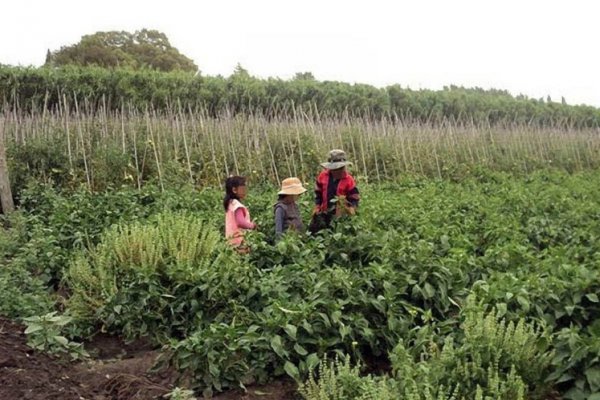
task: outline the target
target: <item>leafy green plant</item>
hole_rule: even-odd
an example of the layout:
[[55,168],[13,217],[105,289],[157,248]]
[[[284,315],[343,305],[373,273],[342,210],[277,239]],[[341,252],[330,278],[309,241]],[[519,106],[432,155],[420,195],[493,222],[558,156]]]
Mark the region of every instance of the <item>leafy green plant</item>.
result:
[[[0,228],[0,315],[16,319],[36,315],[44,314],[51,311],[55,300],[47,286],[48,281],[40,269],[44,267],[43,260],[47,262],[48,258],[35,258],[27,245],[28,239],[28,229],[34,221],[21,213],[17,212],[1,222],[6,224],[8,228]],[[41,254],[36,248],[35,254]]]
[[69,341],[62,333],[67,325],[72,321],[72,318],[64,315],[57,315],[57,312],[54,311],[44,315],[28,317],[23,319],[27,326],[25,333],[28,337],[28,345],[37,350],[45,351],[51,353],[66,353],[73,359],[79,359],[89,357],[82,344]]
[[[310,373],[306,382],[299,385],[298,392],[307,400],[376,400],[374,399],[387,400],[398,399],[397,394],[394,390],[393,383],[383,378],[375,378],[371,376],[362,376],[360,372],[361,368],[360,362],[352,367],[350,359],[348,355],[341,359],[337,356],[330,362],[326,357],[321,361],[317,370]],[[410,397],[411,400],[416,397]]]
[[19,265],[0,265],[0,314],[7,317],[16,319],[39,314],[46,313],[53,309],[55,300],[49,292],[45,281],[36,277]]
[[190,295],[176,296],[187,291],[192,292],[194,286],[203,287],[212,275],[211,270],[216,270],[216,265],[234,265],[238,262],[231,251],[227,252],[222,244],[218,244],[218,234],[201,220],[191,215],[183,213],[162,213],[148,223],[125,224],[106,231],[99,246],[77,256],[73,261],[66,275],[66,281],[72,292],[69,302],[69,309],[80,322],[100,320],[108,330],[118,329],[128,337],[136,337],[152,334],[157,338],[164,339],[176,333],[179,325],[174,321],[184,313],[193,319],[195,312],[185,303]]
[[196,398],[193,391],[179,387],[175,387],[175,388],[165,395],[163,397],[167,399],[174,400],[196,400]]
[[561,329],[556,335],[556,354],[553,360],[554,372],[548,377],[548,381],[555,383],[560,387],[565,388],[563,398],[572,400],[600,398],[600,320],[596,320],[586,331],[575,327]]
[[495,310],[486,314],[469,303],[464,312],[465,318],[461,326],[462,334],[455,337],[447,336],[441,348],[434,342],[415,357],[409,351],[407,346],[401,341],[389,355],[401,392],[406,393],[422,391],[427,388],[437,394],[441,392],[461,398],[473,398],[479,393],[486,398],[503,399],[511,399],[524,398],[528,391],[537,394],[545,388],[545,380],[549,373],[549,367],[553,354],[549,349],[548,334],[542,329],[526,323],[522,319],[515,323],[498,318]]
[[212,395],[214,387],[217,391],[232,387],[244,387],[244,383],[253,380],[251,356],[262,357],[262,352],[255,352],[258,343],[267,341],[257,333],[255,328],[247,328],[239,324],[217,323],[219,324],[211,324],[208,328],[197,331],[189,337],[173,345],[172,349],[178,355],[171,358],[171,363],[191,379],[194,387],[202,389],[205,395]]
[[390,354],[393,371],[392,377],[375,378],[369,375],[362,377],[360,362],[353,368],[347,355],[342,362],[337,356],[333,363],[328,363],[326,359],[322,361],[316,375],[310,374],[307,381],[299,386],[299,393],[308,400],[391,399],[417,399],[421,400],[446,399],[525,399],[525,395],[539,395],[536,390],[542,389],[552,354],[547,351],[549,345],[544,341],[545,335],[539,328],[526,324],[521,320],[515,324],[498,319],[494,312],[486,314],[469,304],[462,327],[462,334],[455,339],[449,335],[441,348],[433,341],[415,357],[401,340]]

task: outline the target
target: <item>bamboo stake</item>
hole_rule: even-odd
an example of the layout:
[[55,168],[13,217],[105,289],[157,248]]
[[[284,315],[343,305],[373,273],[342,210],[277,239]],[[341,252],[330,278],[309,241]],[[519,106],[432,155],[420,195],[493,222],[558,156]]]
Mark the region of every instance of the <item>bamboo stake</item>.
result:
[[[125,120],[125,115],[124,104],[125,103],[121,102],[121,113],[120,117],[121,123],[121,136],[122,154],[126,154],[126,141]],[[137,155],[136,157],[136,165],[137,163]],[[134,130],[134,136],[135,134],[135,128]],[[135,143],[135,137],[134,139],[134,145]]]
[[273,171],[275,175],[276,181],[276,182],[280,182],[280,178],[279,175],[275,161],[274,152],[273,154],[272,148],[270,144],[269,138],[266,132],[264,130],[263,134],[266,140],[267,145],[271,156],[272,168]]
[[230,175],[229,167],[228,163],[227,154],[226,156],[225,142],[223,137],[224,135],[222,130],[218,128],[221,125],[217,125],[217,131],[220,143],[221,150],[223,158],[225,171],[226,173],[226,177],[229,177]]
[[77,129],[81,143],[85,171],[87,184],[90,191],[92,190],[92,186],[90,172],[88,165],[87,157],[86,152],[82,126],[81,121],[81,117],[79,111],[79,107],[76,94],[74,92],[74,99],[76,115]]
[[150,135],[150,144],[153,150],[159,179],[159,183],[162,191],[164,191],[164,187],[160,162],[158,151],[155,142],[153,129],[152,124],[150,120],[150,115],[147,110],[145,114],[146,120],[146,124],[148,131]]
[[6,157],[5,123],[5,117],[0,120],[0,202],[3,214],[6,215],[14,211],[14,205],[9,176],[9,172]]
[[303,182],[305,179],[305,175],[302,144],[301,141],[299,123],[296,108],[292,100],[292,107],[294,123],[295,130],[296,134],[296,138],[298,145],[298,149],[300,165],[299,172],[299,177]]
[[[138,155],[137,140],[137,126],[134,124],[132,131],[133,131],[133,141],[134,159],[136,170],[136,181],[138,190],[141,190],[141,183],[143,170],[140,170]],[[128,104],[130,118],[133,116],[131,110],[131,103]],[[124,137],[123,135],[123,141]],[[123,144],[124,145],[124,140]]]
[[178,99],[179,111],[179,117],[181,125],[181,129],[184,147],[185,154],[187,162],[188,170],[190,179],[190,183],[193,184],[194,182],[191,164],[190,157],[190,155],[187,143],[185,131],[185,124],[181,111],[181,104]]

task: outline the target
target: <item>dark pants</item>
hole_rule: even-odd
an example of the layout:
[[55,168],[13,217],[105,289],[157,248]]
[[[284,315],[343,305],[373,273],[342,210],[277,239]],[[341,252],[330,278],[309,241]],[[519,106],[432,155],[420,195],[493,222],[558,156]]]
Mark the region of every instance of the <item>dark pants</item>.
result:
[[310,223],[308,229],[312,234],[315,234],[322,230],[330,227],[334,214],[332,213],[319,213],[313,215]]

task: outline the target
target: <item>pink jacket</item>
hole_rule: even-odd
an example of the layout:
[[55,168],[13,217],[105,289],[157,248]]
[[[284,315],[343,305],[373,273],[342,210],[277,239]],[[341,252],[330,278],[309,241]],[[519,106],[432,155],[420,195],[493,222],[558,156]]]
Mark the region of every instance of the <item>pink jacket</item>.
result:
[[[249,212],[245,206],[241,202],[236,199],[230,201],[230,203],[225,215],[225,234],[226,238],[230,244],[237,247],[243,243],[244,229],[255,226],[251,221]],[[243,217],[243,223],[240,224],[236,218],[236,211],[239,209]]]

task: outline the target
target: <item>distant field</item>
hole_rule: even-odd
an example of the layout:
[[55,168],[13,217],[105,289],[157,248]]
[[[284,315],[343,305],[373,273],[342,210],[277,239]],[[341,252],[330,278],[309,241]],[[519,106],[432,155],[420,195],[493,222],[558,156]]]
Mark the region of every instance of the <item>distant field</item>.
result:
[[500,126],[450,123],[432,124],[386,119],[373,121],[357,118],[315,119],[304,114],[294,117],[268,118],[257,115],[224,116],[214,119],[201,112],[180,111],[168,113],[133,110],[112,113],[101,108],[82,112],[6,113],[4,120],[5,134],[9,143],[11,174],[17,182],[31,176],[65,186],[86,185],[93,189],[102,189],[109,186],[131,185],[138,188],[149,181],[165,187],[171,184],[192,183],[200,186],[219,184],[230,174],[248,175],[254,182],[276,182],[287,176],[298,176],[310,180],[331,148],[344,148],[353,162],[352,172],[362,181],[375,182],[391,181],[407,175],[447,179],[459,179],[476,174],[479,168],[509,172],[521,175],[540,169],[554,168],[571,172],[595,169],[600,165],[600,135],[596,129],[545,128],[515,124]]

